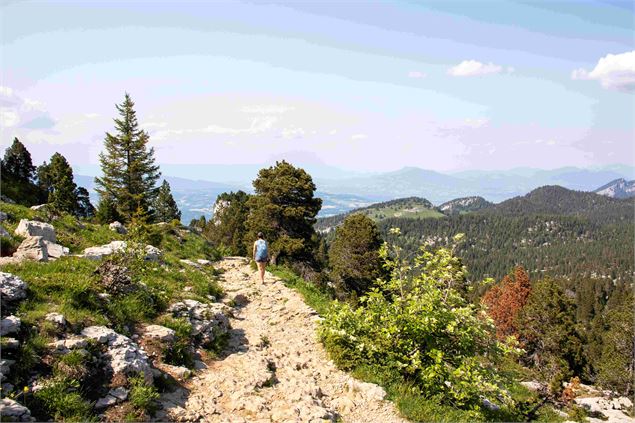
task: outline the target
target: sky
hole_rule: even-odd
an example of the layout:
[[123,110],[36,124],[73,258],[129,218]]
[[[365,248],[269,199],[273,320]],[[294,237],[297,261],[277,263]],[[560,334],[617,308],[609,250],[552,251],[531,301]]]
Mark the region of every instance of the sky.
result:
[[17,136],[29,149],[37,165],[60,151],[74,167],[96,165],[106,132],[114,132],[115,104],[121,103],[126,91],[132,96],[141,126],[148,132],[157,162],[165,165],[254,164],[285,158],[293,162],[319,164],[361,172],[393,171],[407,165],[447,172],[475,169],[496,170],[526,167],[549,169],[567,166],[592,167],[614,164],[635,164],[635,14],[632,0],[574,1],[347,1],[239,2],[222,1],[73,2],[0,0],[0,147],[3,151]]

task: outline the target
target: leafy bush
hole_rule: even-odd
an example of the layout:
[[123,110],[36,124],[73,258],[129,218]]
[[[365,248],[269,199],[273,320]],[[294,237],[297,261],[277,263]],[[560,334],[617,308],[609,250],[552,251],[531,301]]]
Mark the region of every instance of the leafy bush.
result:
[[363,364],[382,367],[390,371],[396,371],[424,395],[437,398],[439,402],[480,411],[483,394],[493,401],[509,402],[510,398],[502,386],[502,378],[496,373],[496,363],[512,350],[509,345],[496,340],[492,321],[459,293],[466,270],[450,249],[442,248],[432,252],[423,250],[412,265],[402,258],[400,248],[390,248],[385,244],[380,253],[391,276],[388,281],[378,280],[373,288],[360,301],[360,306],[354,310],[350,305],[337,303],[322,322],[320,333],[323,341],[336,362],[347,369]]

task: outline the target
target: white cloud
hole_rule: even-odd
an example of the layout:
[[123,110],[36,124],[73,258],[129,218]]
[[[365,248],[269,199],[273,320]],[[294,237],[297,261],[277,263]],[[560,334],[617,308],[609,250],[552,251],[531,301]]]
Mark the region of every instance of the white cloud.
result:
[[288,127],[283,129],[281,134],[283,138],[287,139],[296,138],[302,138],[305,134],[305,133],[304,129],[300,128],[292,127]]
[[2,107],[0,110],[0,126],[7,128],[13,127],[17,125],[20,121],[19,115],[15,109],[10,107]]
[[596,80],[600,82],[603,88],[626,92],[635,92],[635,50],[619,54],[608,54],[604,57],[600,58],[594,69],[590,72],[585,69],[581,68],[572,71],[571,76],[572,80]]
[[464,121],[466,126],[473,128],[480,128],[485,126],[489,123],[489,119],[487,118],[466,118]]
[[411,71],[407,74],[409,78],[422,79],[428,76],[427,75],[427,74],[423,72],[417,71]]
[[0,86],[0,95],[4,97],[12,97],[13,95],[13,89],[12,89],[9,87],[4,86]]
[[355,134],[351,136],[352,141],[353,140],[360,140],[368,138],[366,134]]
[[270,104],[271,105],[260,105],[246,106],[242,108],[242,111],[246,113],[267,114],[282,114],[295,109],[296,108],[290,106]]
[[497,74],[504,70],[502,66],[491,63],[486,64],[473,60],[466,60],[448,70],[448,74],[454,76],[461,77],[476,76],[490,74]]

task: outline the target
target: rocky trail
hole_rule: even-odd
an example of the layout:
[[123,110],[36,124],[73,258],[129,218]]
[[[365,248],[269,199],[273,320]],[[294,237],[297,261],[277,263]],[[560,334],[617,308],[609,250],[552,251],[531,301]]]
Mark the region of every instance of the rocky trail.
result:
[[220,357],[174,392],[163,394],[160,400],[162,408],[156,416],[158,420],[229,422],[268,422],[272,421],[299,422],[337,421],[354,422],[403,422],[394,406],[384,399],[385,393],[380,386],[358,381],[335,367],[316,337],[317,313],[306,305],[299,294],[283,285],[282,281],[268,272],[263,286],[245,258],[230,256],[215,265],[224,271],[220,281],[233,308],[230,337],[227,347]]

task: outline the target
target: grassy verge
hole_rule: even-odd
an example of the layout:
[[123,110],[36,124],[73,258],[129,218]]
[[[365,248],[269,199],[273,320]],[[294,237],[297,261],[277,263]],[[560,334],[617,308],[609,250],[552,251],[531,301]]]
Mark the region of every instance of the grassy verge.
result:
[[324,316],[329,309],[330,305],[333,300],[333,296],[329,293],[322,290],[298,276],[289,269],[282,266],[269,266],[268,270],[276,276],[283,280],[284,285],[297,291],[303,296],[305,303],[314,309],[320,316]]

